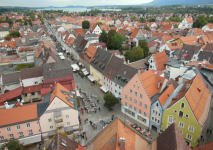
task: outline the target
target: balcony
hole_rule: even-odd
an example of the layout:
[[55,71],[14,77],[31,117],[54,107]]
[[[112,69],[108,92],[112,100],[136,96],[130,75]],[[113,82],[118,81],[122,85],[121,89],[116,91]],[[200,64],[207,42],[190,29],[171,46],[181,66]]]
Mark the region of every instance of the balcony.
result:
[[59,117],[55,117],[55,121],[60,120],[62,120],[62,116],[57,116]]
[[59,122],[61,123],[56,123],[56,128],[59,128],[64,126],[63,122]]

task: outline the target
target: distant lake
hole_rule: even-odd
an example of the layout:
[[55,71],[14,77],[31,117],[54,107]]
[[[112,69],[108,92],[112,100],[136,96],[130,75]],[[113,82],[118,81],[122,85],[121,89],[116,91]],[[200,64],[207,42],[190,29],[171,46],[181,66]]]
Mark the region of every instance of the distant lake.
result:
[[[78,12],[87,11],[85,10],[89,11],[92,9],[82,8],[52,8],[48,7],[50,8],[39,9],[35,9],[38,11],[43,10],[60,10],[72,12]],[[105,10],[114,11],[121,11],[121,9],[99,9],[100,10],[107,11]],[[94,9],[98,9],[99,8],[92,8]]]

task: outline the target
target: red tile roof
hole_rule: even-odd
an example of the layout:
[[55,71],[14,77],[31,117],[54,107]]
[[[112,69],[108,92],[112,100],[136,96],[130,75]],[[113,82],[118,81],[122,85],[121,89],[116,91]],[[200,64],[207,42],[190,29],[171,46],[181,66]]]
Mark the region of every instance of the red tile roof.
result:
[[158,98],[161,105],[162,107],[164,104],[171,95],[175,89],[173,85],[172,84],[161,94],[162,95]]
[[164,63],[168,62],[168,58],[165,51],[161,51],[163,52],[157,53],[152,55],[155,62],[155,63],[157,70],[161,70],[161,71],[165,69],[165,67]]
[[172,25],[162,25],[161,30],[166,31],[167,30],[171,30],[172,29]]
[[134,30],[130,36],[131,38],[135,38],[137,35],[140,29],[138,28],[134,29]]
[[[160,91],[162,87],[162,85],[165,79],[165,77],[162,77],[153,73],[153,71],[149,70],[145,72],[144,72],[139,75],[144,86],[150,98],[156,94],[161,92]],[[161,85],[158,89],[158,84],[160,81]]]
[[17,88],[8,92],[4,94],[0,95],[0,104],[3,105],[5,101],[7,101],[17,97],[21,96],[23,89],[23,87],[18,87],[20,88]]
[[187,23],[193,23],[193,21],[191,17],[187,17],[186,19]]
[[90,62],[91,62],[97,50],[97,48],[92,45],[89,45],[89,46],[86,51],[85,50],[84,57]]
[[29,104],[27,105],[26,105],[19,107],[8,109],[1,109],[0,112],[1,116],[0,114],[0,126],[7,125],[20,122],[26,121],[34,119],[37,119],[38,118],[37,111],[37,104]]
[[152,45],[153,46],[159,42],[156,41],[152,41],[148,43],[148,44],[149,49]]
[[76,36],[78,36],[78,34],[85,34],[84,29],[82,28],[75,28],[74,31]]
[[34,86],[24,87],[23,91],[23,95],[24,94],[35,92],[40,92],[42,88],[43,85],[36,85]]

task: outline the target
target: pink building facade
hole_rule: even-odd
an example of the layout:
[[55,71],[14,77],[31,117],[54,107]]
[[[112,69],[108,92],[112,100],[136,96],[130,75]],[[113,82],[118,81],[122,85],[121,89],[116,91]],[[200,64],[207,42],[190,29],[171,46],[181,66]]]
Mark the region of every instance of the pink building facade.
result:
[[139,74],[136,74],[128,83],[123,89],[122,92],[122,101],[123,105],[122,106],[121,111],[129,116],[134,119],[140,122],[146,126],[149,126],[150,110],[151,106],[151,102],[147,93],[144,88],[143,84],[140,78]]

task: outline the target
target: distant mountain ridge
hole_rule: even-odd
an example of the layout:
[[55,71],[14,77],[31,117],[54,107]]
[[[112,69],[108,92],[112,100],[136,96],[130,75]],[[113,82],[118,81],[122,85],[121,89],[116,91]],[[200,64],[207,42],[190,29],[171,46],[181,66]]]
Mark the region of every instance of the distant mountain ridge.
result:
[[199,5],[209,4],[213,4],[213,0],[201,0],[203,1],[199,0],[155,0],[149,3],[141,4],[144,5],[152,5],[156,6],[161,5],[172,5],[176,4],[187,5],[196,5],[201,4]]

